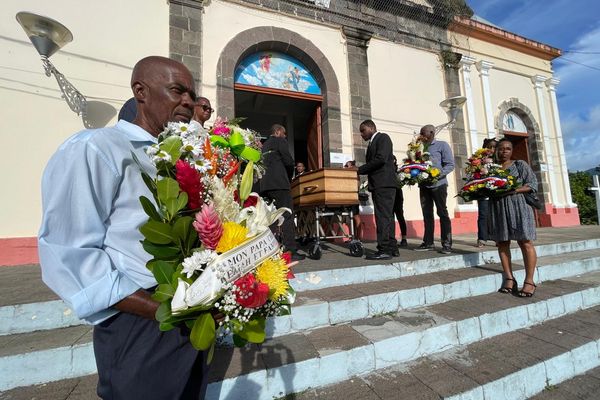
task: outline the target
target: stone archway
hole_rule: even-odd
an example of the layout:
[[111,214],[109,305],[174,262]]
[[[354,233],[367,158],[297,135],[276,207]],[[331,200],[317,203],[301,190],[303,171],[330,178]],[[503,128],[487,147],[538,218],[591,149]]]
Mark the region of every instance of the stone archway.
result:
[[509,111],[515,113],[524,122],[527,129],[529,149],[531,160],[531,166],[537,177],[539,184],[539,193],[546,203],[549,201],[548,195],[549,191],[549,185],[545,175],[542,171],[541,166],[544,160],[543,151],[543,147],[540,128],[534,117],[530,109],[516,98],[511,98],[507,101],[502,102],[499,106],[495,121],[495,127],[500,136],[504,136],[503,121],[505,114]]
[[269,50],[282,52],[294,57],[304,64],[314,77],[321,88],[324,97],[321,116],[323,143],[323,162],[326,167],[330,165],[329,152],[342,152],[342,139],[339,84],[333,68],[326,57],[311,41],[292,31],[277,27],[263,26],[249,29],[238,34],[226,45],[220,56],[217,71],[217,103],[220,115],[234,117],[234,75],[235,69],[239,62],[249,55],[261,51]]

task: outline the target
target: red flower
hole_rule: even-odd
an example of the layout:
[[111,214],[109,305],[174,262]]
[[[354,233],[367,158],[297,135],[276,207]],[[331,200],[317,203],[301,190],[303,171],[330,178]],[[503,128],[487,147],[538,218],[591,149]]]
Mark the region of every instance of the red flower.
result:
[[236,299],[237,303],[246,308],[256,308],[265,304],[269,294],[269,287],[264,283],[260,283],[255,279],[254,274],[250,273],[240,278],[234,283],[238,289],[236,292]]
[[199,172],[188,163],[182,160],[178,160],[175,165],[176,171],[176,179],[179,184],[181,191],[187,193],[188,197],[188,207],[191,209],[197,209],[201,207],[203,203],[200,193],[203,190]]
[[478,173],[474,173],[473,176],[475,179],[479,179],[481,178],[481,174],[477,172]]
[[244,201],[243,208],[251,207],[252,206],[256,206],[256,205],[258,201],[258,196],[254,194],[250,194],[248,198]]
[[505,186],[507,182],[503,180],[499,180],[495,182],[496,186],[500,188],[504,187]]
[[[282,252],[281,258],[289,265],[292,262],[291,257],[291,252],[284,252],[283,254]],[[286,277],[288,280],[291,279],[295,278],[295,276],[292,271],[290,267],[288,266],[288,272]]]

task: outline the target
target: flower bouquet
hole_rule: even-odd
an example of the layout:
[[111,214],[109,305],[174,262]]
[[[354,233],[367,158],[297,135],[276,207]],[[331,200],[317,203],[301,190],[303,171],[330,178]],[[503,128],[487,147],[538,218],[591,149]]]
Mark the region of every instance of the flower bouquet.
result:
[[467,161],[465,171],[465,178],[463,178],[467,183],[462,187],[457,196],[461,197],[466,201],[472,201],[496,196],[514,189],[518,187],[516,179],[512,176],[498,164],[493,162],[493,150],[482,148],[476,151]]
[[[257,133],[241,128],[233,122],[217,119],[215,125],[207,132],[199,124],[169,123],[158,139],[158,143],[149,147],[147,152],[156,168],[156,178],[142,170],[142,177],[153,195],[154,201],[142,196],[140,202],[149,219],[140,229],[144,237],[142,245],[153,258],[146,264],[158,283],[152,298],[160,303],[156,316],[162,330],[169,330],[180,324],[185,324],[191,329],[190,340],[193,346],[200,350],[213,349],[217,334],[233,334],[234,343],[241,346],[247,342],[260,343],[264,341],[266,317],[289,314],[295,295],[289,283],[292,278],[289,255],[282,252],[269,226],[283,220],[282,215],[287,209],[277,209],[251,191],[254,175],[262,175],[260,143]],[[224,314],[224,318],[216,328],[212,312]]]
[[408,185],[413,185],[422,183],[429,184],[434,184],[439,180],[440,170],[432,165],[430,158],[430,154],[425,149],[424,145],[417,136],[408,145],[407,157],[403,161],[404,164],[398,168],[398,180],[401,187]]

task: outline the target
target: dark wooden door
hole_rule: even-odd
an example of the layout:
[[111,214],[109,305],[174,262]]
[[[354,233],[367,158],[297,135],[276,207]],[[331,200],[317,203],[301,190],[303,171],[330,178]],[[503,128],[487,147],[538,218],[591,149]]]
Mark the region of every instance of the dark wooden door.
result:
[[321,107],[320,105],[316,107],[310,123],[307,135],[308,170],[315,170],[323,167],[322,141],[321,128]]

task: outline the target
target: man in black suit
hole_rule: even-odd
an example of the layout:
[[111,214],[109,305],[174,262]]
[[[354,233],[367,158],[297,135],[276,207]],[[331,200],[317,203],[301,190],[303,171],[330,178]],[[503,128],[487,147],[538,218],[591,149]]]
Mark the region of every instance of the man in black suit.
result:
[[393,160],[393,145],[389,136],[382,132],[378,132],[375,123],[371,120],[364,120],[360,126],[360,132],[362,139],[369,142],[366,154],[366,163],[358,168],[358,174],[368,176],[368,188],[372,195],[375,216],[377,236],[377,253],[367,256],[367,259],[381,260],[388,259],[398,255],[397,243],[395,237],[395,227],[393,209],[397,183],[396,172]]
[[[263,145],[262,150],[266,172],[260,181],[260,192],[262,196],[273,201],[278,208],[285,207],[293,211],[293,203],[290,190],[290,181],[295,165],[294,161],[290,153],[286,136],[286,130],[282,125],[276,124],[271,127],[271,135]],[[303,260],[305,256],[297,252],[297,246],[295,240],[295,228],[292,213],[285,213],[281,231],[283,244],[288,252],[292,252],[292,260]]]

